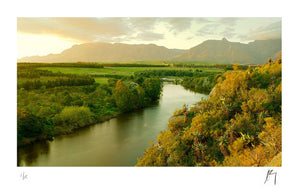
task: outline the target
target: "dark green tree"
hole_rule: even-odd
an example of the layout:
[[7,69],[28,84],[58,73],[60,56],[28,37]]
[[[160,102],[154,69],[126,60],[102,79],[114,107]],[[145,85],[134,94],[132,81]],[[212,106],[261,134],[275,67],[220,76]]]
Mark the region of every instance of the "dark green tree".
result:
[[144,87],[146,97],[147,97],[152,101],[154,101],[160,98],[160,96],[162,89],[162,80],[160,78],[156,77],[154,78],[148,78],[144,80],[143,85],[143,89]]

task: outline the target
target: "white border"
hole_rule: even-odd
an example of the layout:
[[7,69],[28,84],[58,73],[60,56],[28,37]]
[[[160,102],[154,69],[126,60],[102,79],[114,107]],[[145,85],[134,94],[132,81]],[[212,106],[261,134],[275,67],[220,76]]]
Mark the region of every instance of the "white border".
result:
[[[296,170],[299,166],[299,159],[296,153],[299,148],[297,139],[299,131],[298,111],[299,61],[299,7],[296,1],[287,1],[269,0],[263,1],[259,0],[243,1],[230,0],[222,1],[211,0],[207,1],[186,0],[182,1],[170,0],[164,0],[140,1],[136,0],[118,1],[114,0],[106,1],[62,1],[58,0],[44,1],[26,0],[28,1],[11,1],[1,4],[1,47],[1,67],[1,129],[1,157],[0,182],[1,188],[13,188],[17,187],[26,188],[143,188],[221,188],[263,188],[268,186],[263,184],[268,168],[188,168],[128,168],[106,167],[71,167],[67,168],[61,167],[16,167],[16,43],[16,17],[42,17],[55,16],[80,17],[84,16],[97,17],[121,17],[134,16],[139,17],[143,16],[156,17],[166,16],[171,17],[241,17],[282,17],[283,49],[283,167],[273,169],[278,172],[276,188],[297,188],[299,184]],[[28,179],[22,180],[19,175],[23,172],[28,175]]]

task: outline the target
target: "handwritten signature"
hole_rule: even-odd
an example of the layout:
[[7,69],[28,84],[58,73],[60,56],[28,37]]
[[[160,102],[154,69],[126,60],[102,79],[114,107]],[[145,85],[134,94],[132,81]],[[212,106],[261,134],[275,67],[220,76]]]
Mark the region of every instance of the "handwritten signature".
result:
[[268,170],[264,184],[266,184],[266,182],[270,180],[270,176],[273,176],[274,174],[274,185],[276,185],[276,182],[277,172],[273,172],[272,168],[271,170]]

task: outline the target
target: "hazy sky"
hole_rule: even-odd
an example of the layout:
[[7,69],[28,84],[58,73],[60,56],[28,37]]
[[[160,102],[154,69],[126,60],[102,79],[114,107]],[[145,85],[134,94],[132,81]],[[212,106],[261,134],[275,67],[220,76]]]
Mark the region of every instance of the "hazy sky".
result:
[[52,53],[59,53],[75,44],[91,42],[126,43],[131,44],[147,44],[151,43],[169,48],[188,49],[199,44],[208,39],[221,39],[225,37],[230,41],[246,43],[255,40],[272,39],[281,38],[281,18],[245,18],[247,17],[240,18],[236,17],[232,18],[228,17],[224,18],[191,18],[177,17],[167,18],[153,17],[141,18],[137,17],[125,18],[114,18],[66,17],[62,18],[48,17],[43,17],[25,18],[19,17],[17,20],[17,52],[18,59],[25,56],[42,55],[46,55]]

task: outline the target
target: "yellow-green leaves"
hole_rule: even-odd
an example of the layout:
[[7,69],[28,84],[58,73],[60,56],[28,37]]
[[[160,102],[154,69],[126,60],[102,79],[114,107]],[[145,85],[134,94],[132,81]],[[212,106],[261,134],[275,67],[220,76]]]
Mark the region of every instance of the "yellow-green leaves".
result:
[[148,164],[156,165],[217,166],[221,165],[226,166],[252,166],[281,165],[281,158],[277,154],[281,154],[281,92],[282,88],[281,79],[281,61],[277,60],[263,66],[259,66],[255,68],[249,67],[248,70],[238,70],[239,65],[235,64],[232,68],[236,71],[225,72],[222,76],[217,79],[217,83],[214,87],[209,99],[198,102],[194,108],[190,108],[188,112],[195,116],[185,124],[184,117],[186,110],[184,109],[175,111],[175,115],[169,123],[167,131],[163,132],[159,135],[157,144],[147,149],[143,158],[139,159],[138,165],[150,165]]

